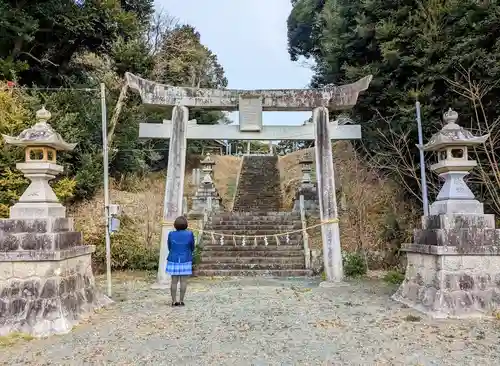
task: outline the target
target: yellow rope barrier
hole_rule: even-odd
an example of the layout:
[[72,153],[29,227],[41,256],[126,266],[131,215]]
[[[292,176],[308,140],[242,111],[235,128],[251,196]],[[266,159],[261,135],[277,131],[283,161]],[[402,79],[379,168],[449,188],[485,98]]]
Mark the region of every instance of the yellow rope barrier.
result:
[[[332,223],[339,223],[339,220],[335,218],[336,219],[331,219],[322,221],[318,224],[313,225],[308,227],[291,231],[280,233],[264,235],[246,235],[224,234],[213,231],[206,231],[208,230],[194,228],[189,230],[195,232],[201,232],[209,234],[213,236],[216,235],[226,237],[230,237],[237,238],[235,237],[251,239],[252,238],[262,238],[270,236],[284,236],[297,233],[304,232],[311,229],[322,226],[322,225]],[[169,221],[161,221],[161,226],[166,226],[170,225],[173,226],[173,222]]]

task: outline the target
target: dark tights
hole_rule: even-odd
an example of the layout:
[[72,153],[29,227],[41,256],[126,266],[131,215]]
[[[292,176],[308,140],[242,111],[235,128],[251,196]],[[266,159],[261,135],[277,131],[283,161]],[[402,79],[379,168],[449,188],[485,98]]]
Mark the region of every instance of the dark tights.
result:
[[179,281],[180,283],[180,302],[184,302],[184,297],[186,292],[187,286],[187,276],[178,276],[174,275],[172,276],[171,285],[171,292],[172,302],[175,303],[176,301],[177,285]]

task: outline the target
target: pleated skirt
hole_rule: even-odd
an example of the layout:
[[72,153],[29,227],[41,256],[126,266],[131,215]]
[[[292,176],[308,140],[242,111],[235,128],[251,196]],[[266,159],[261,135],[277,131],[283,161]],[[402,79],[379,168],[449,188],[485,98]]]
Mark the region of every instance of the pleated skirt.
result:
[[192,262],[187,262],[181,263],[168,261],[167,264],[166,269],[166,273],[167,273],[173,276],[192,275]]

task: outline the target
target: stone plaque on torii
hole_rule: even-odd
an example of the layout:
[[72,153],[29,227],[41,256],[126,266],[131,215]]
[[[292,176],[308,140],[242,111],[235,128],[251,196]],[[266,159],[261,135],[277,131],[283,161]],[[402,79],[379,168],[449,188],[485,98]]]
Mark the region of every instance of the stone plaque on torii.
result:
[[[157,138],[170,139],[164,205],[164,222],[169,223],[182,214],[182,205],[187,139],[262,140],[315,140],[316,169],[322,225],[323,248],[326,277],[328,281],[340,281],[343,277],[342,261],[335,189],[331,140],[354,139],[361,139],[361,125],[340,125],[336,122],[329,122],[329,110],[343,110],[350,109],[356,104],[359,93],[367,89],[373,76],[367,76],[351,84],[339,86],[329,86],[323,89],[234,90],[230,89],[208,89],[170,86],[147,80],[127,72],[126,77],[128,86],[140,94],[143,104],[147,105],[168,107],[173,105],[172,118],[160,124],[140,123],[139,138]],[[188,107],[192,107],[225,111],[239,111],[239,125],[198,125],[195,120],[188,121]],[[262,111],[313,111],[313,123],[299,126],[262,126]],[[166,246],[168,234],[172,229],[172,225],[163,225],[162,229],[157,288],[169,285],[169,276],[165,272],[167,252]]]

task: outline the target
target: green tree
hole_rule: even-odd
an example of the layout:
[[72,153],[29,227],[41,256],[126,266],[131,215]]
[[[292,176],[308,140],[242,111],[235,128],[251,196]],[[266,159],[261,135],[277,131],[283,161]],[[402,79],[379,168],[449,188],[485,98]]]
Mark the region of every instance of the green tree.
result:
[[[174,18],[165,13],[153,14],[153,0],[96,0],[76,1],[70,0],[37,2],[0,0],[0,30],[4,36],[0,40],[0,80],[15,80],[20,86],[58,87],[63,86],[69,89],[43,92],[30,90],[16,95],[15,102],[4,104],[24,110],[20,117],[14,113],[0,114],[0,132],[15,135],[34,122],[34,113],[43,103],[52,113],[51,124],[66,140],[79,143],[72,153],[61,154],[59,161],[66,169],[58,187],[61,197],[79,199],[92,197],[102,183],[102,165],[101,104],[99,92],[77,90],[82,88],[97,89],[100,82],[105,82],[107,89],[106,99],[109,121],[123,84],[123,74],[128,71],[174,85],[216,88],[227,85],[223,69],[212,52],[200,42],[200,36],[193,27],[178,24]],[[164,168],[168,155],[168,141],[138,139],[139,122],[166,117],[165,112],[158,113],[145,110],[137,96],[129,95],[116,123],[110,148],[110,172],[116,176],[143,173],[151,169]],[[7,206],[15,200],[25,182],[15,172],[7,174],[7,168],[12,168],[20,158],[19,151],[6,149],[0,160],[0,170],[7,177],[0,184],[0,202]],[[191,115],[201,123],[216,123],[227,119],[223,113],[191,110]],[[200,142],[190,142],[190,149],[195,152],[200,150]],[[10,94],[9,88],[2,84],[5,98]]]
[[2,35],[0,42],[0,76],[10,79],[17,77],[21,83],[30,85],[34,83],[46,86],[58,86],[79,78],[85,72],[70,62],[76,54],[86,51],[109,55],[118,37],[128,40],[137,37],[142,27],[148,20],[153,10],[153,0],[130,0],[126,1],[112,0],[88,0],[84,1],[62,0],[51,0],[42,2],[32,1],[12,1],[0,0],[0,31]]
[[172,85],[205,88],[219,88],[227,86],[227,80],[224,75],[224,71],[222,67],[218,62],[216,55],[200,42],[200,34],[191,25],[181,25],[165,35],[159,50],[155,56],[155,62],[154,69],[152,73],[154,80]]
[[[369,154],[374,155],[387,152],[390,147],[382,136],[401,136],[407,134],[407,145],[403,155],[414,163],[418,157],[414,102],[417,97],[422,104],[423,131],[426,139],[440,127],[440,115],[451,106],[459,112],[462,125],[470,127],[470,121],[476,118],[476,109],[467,99],[453,91],[452,83],[463,83],[472,80],[479,85],[491,85],[490,93],[483,98],[485,116],[490,122],[498,116],[499,108],[495,101],[500,93],[497,81],[500,77],[500,29],[498,25],[500,6],[492,2],[479,2],[472,0],[323,0],[296,0],[288,20],[289,53],[292,59],[303,57],[314,59],[315,65],[312,86],[319,87],[332,83],[337,85],[351,82],[370,73],[374,77],[369,89],[362,95],[352,112],[355,119],[363,124],[363,140]],[[418,172],[411,172],[408,181],[414,192],[418,192]]]

